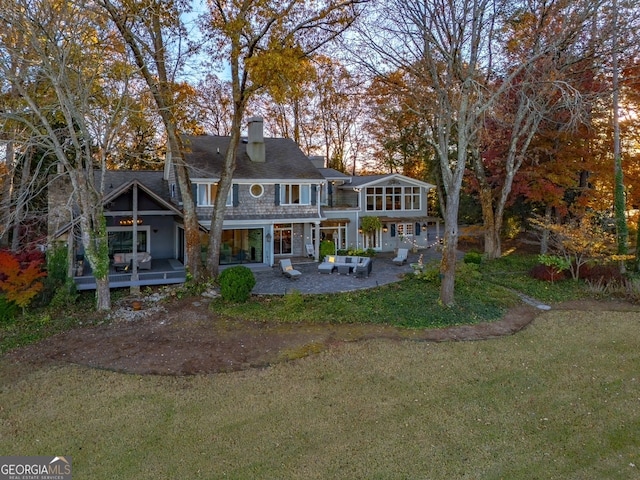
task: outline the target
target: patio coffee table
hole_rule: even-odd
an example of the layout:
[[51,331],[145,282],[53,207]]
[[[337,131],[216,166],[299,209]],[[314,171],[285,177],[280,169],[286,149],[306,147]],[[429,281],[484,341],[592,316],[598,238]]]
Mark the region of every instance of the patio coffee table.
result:
[[339,274],[344,274],[349,275],[352,270],[354,266],[353,264],[340,264],[338,265],[337,266],[337,270]]

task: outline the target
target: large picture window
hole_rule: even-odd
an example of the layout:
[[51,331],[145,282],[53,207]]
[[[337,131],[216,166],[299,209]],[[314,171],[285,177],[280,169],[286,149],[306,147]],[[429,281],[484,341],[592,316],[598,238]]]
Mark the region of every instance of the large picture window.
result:
[[222,265],[252,263],[259,263],[263,262],[263,228],[254,228],[252,229],[241,229],[223,230],[221,237],[220,258],[219,263]]
[[421,202],[420,187],[410,186],[384,186],[382,187],[367,187],[365,193],[365,203],[367,211],[389,211],[412,210],[421,210]]
[[[213,206],[215,202],[215,198],[217,193],[218,185],[217,183],[196,183],[197,191],[197,206]],[[226,206],[232,206],[232,194],[233,188],[230,188],[227,197],[226,202]]]
[[280,187],[280,205],[289,205],[294,204],[307,205],[311,205],[311,185],[307,184],[282,184]]
[[[113,255],[115,253],[133,253],[133,231],[131,227],[108,227],[108,239],[109,255]],[[137,230],[137,252],[150,252],[149,235],[149,226],[139,226]]]

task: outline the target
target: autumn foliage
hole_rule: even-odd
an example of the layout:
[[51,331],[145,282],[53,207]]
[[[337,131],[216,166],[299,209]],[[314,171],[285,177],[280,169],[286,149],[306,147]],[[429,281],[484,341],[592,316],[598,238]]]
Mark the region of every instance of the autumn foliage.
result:
[[38,280],[47,274],[42,271],[43,257],[40,252],[28,252],[17,255],[7,251],[0,251],[0,292],[4,294],[7,300],[23,308],[27,306],[30,302],[43,288],[43,283]]
[[580,268],[591,261],[601,261],[611,259],[615,242],[613,235],[604,231],[599,223],[592,214],[586,214],[579,219],[571,219],[562,224],[545,222],[535,218],[531,221],[537,229],[548,229],[551,233],[551,247],[560,257],[564,259],[574,280],[580,279]]

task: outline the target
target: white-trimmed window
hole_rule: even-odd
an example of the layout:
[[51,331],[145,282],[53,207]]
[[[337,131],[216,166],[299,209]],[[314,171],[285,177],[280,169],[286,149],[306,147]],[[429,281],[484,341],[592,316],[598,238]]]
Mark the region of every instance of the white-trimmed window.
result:
[[[215,202],[215,198],[217,193],[218,185],[217,183],[196,183],[197,191],[197,206],[213,206]],[[233,196],[233,188],[230,188],[227,197],[226,202],[226,206],[232,206]]]
[[412,223],[398,223],[396,229],[397,227],[397,235],[406,237],[409,236],[413,236],[414,234],[414,224]]
[[420,187],[412,186],[382,186],[380,187],[367,187],[365,193],[365,203],[367,211],[388,211],[411,210],[421,210],[421,191]]
[[311,184],[281,184],[280,189],[280,205],[290,205],[294,204],[299,205],[311,205]]

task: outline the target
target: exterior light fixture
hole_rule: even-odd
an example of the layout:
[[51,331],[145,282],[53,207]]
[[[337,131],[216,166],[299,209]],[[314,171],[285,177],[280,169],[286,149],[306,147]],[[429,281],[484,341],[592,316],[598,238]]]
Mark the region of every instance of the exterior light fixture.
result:
[[[129,217],[119,220],[119,225],[124,226],[132,226],[134,223],[134,221],[132,217]],[[137,225],[141,225],[143,222],[142,218],[137,218],[137,222],[136,223]]]
[[388,232],[388,227],[386,223],[384,225],[383,223],[383,227],[382,229],[384,233]]

